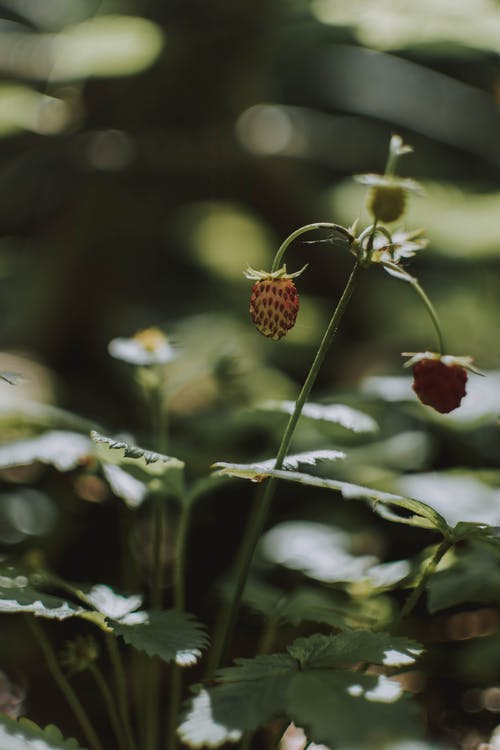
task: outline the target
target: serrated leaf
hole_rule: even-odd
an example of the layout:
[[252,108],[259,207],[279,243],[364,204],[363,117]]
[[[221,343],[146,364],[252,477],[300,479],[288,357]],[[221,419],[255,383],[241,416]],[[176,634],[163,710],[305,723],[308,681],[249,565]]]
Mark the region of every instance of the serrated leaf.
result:
[[[408,702],[401,699],[401,686],[385,677],[351,672],[338,667],[372,659],[375,664],[411,664],[420,650],[418,644],[388,635],[364,631],[333,636],[318,635],[295,641],[286,653],[237,660],[237,666],[221,670],[216,677],[219,684],[214,688],[203,690],[190,701],[178,732],[182,740],[193,747],[216,747],[228,741],[237,742],[244,731],[253,730],[274,716],[282,715],[305,727],[310,740],[329,743],[332,747],[341,744],[357,746],[362,742],[415,732],[414,710]],[[343,718],[331,706],[337,706]]]
[[[382,597],[365,598],[355,601],[342,592],[331,590],[322,590],[311,587],[301,586],[289,593],[250,576],[243,592],[242,601],[245,606],[269,618],[278,616],[280,621],[286,621],[295,626],[299,626],[303,622],[312,622],[326,624],[339,630],[359,628],[371,628],[389,622],[392,616],[391,609],[387,607],[387,600]],[[228,599],[233,595],[234,585],[229,583],[224,586],[224,593]]]
[[42,617],[61,620],[80,615],[86,610],[59,597],[44,593],[34,588],[30,583],[29,579],[18,570],[10,567],[1,567],[0,572],[0,613],[30,613]]
[[91,437],[95,444],[98,458],[105,464],[109,464],[128,467],[145,475],[150,481],[154,479],[161,481],[161,486],[171,492],[177,495],[181,494],[183,483],[183,476],[184,462],[176,458],[140,448],[123,441],[101,435],[95,431],[91,431]]
[[55,726],[50,725],[43,729],[30,720],[23,718],[16,720],[11,719],[5,715],[0,714],[0,747],[4,750],[83,750],[75,739],[64,739],[60,731]]
[[[324,421],[334,423],[356,433],[368,433],[378,431],[378,426],[373,418],[354,408],[341,404],[317,404],[309,402],[304,405],[300,418],[305,418]],[[268,411],[274,411],[289,414],[293,413],[295,406],[295,402],[291,401],[280,401],[273,400],[262,403],[258,408]]]
[[30,439],[18,441],[0,446],[0,468],[29,465],[38,462],[54,466],[59,471],[69,471],[75,468],[93,452],[93,446],[88,437],[77,432],[63,431],[49,431],[41,435]]
[[151,656],[158,656],[166,662],[174,661],[181,666],[189,666],[197,662],[201,656],[201,651],[208,646],[208,639],[202,625],[195,620],[193,616],[174,610],[156,611],[140,612],[136,622],[121,622],[110,619],[108,623],[115,633],[123,638],[126,643]]
[[483,603],[496,602],[500,597],[500,550],[496,545],[474,539],[465,549],[457,549],[454,553],[455,559],[449,567],[434,574],[430,579],[427,586],[429,595],[428,600],[429,611],[433,613],[459,604],[473,602]]
[[235,464],[220,462],[213,465],[218,470],[218,474],[247,479],[252,481],[259,482],[269,477],[295,482],[311,486],[338,491],[346,500],[359,499],[366,501],[377,514],[390,521],[418,527],[439,530],[442,534],[447,535],[449,530],[444,518],[432,508],[423,502],[406,497],[376,490],[346,482],[314,476],[298,472],[268,469],[262,469],[262,464]]

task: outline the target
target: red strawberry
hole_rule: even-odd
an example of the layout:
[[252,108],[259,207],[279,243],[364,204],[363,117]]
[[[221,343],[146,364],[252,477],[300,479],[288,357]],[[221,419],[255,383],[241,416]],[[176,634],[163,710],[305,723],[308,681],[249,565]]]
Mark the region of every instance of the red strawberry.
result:
[[440,413],[447,413],[459,407],[462,399],[466,394],[465,386],[468,378],[466,369],[461,364],[445,364],[442,358],[422,358],[414,364],[413,371],[414,377],[413,388],[421,402],[432,407]]
[[250,300],[250,315],[259,332],[265,336],[277,341],[283,336],[294,326],[299,308],[299,296],[293,281],[288,275],[280,278],[274,278],[270,275],[259,280],[253,285]]

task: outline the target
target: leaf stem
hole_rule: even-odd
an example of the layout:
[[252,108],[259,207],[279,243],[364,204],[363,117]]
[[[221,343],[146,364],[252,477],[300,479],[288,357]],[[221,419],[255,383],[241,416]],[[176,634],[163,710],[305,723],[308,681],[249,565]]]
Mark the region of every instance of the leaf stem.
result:
[[437,339],[438,349],[438,353],[442,355],[445,351],[445,343],[437,313],[432,303],[426,293],[420,285],[418,280],[398,265],[385,260],[382,265],[407,281],[414,289],[424,304],[428,312],[434,327]]
[[103,747],[86,712],[77,695],[59,666],[56,654],[41,625],[37,622],[35,617],[27,616],[26,621],[38,642],[43,653],[48,667],[55,681],[65,697],[79,723],[92,750],[103,750]]
[[[257,493],[235,565],[236,586],[232,601],[223,614],[221,629],[213,648],[209,668],[209,674],[211,677],[221,661],[225,657],[236,621],[243,590],[247,579],[254,551],[267,517],[270,505],[275,493],[277,480],[272,477],[265,482],[262,490]],[[360,264],[356,262],[322,339],[311,367],[296,401],[294,410],[285,429],[275,460],[274,469],[281,469],[285,459],[297,424],[304,406],[318,375],[332,341],[335,336],[356,284],[361,268]],[[314,229],[318,225],[311,225]]]
[[433,555],[424,569],[416,586],[408,597],[399,614],[396,620],[396,626],[412,612],[424,590],[427,582],[429,578],[435,570],[438,564],[444,555],[454,543],[446,537],[441,543],[437,545]]

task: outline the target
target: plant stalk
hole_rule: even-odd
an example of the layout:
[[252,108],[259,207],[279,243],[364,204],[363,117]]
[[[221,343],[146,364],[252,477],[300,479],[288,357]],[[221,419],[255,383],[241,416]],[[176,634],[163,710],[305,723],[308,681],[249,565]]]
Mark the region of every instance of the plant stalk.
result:
[[117,698],[119,715],[123,726],[127,741],[127,746],[130,750],[134,750],[135,744],[129,714],[126,690],[126,680],[122,662],[118,647],[114,636],[110,634],[106,634],[106,645],[112,666],[114,677],[114,681]]
[[[185,567],[187,543],[187,534],[189,526],[191,506],[185,496],[182,500],[179,524],[177,531],[173,594],[175,608],[181,612],[185,610],[186,593],[185,588]],[[178,743],[176,731],[182,692],[182,668],[175,664],[171,664],[167,736],[166,746],[167,750],[176,750]]]
[[108,713],[109,717],[116,739],[121,750],[132,750],[131,746],[128,744],[126,735],[120,721],[113,696],[100,669],[95,663],[91,662],[88,667],[104,700]]
[[77,695],[59,666],[58,659],[50,642],[35,617],[27,617],[25,619],[37,640],[45,658],[48,667],[55,681],[65,697],[79,723],[84,734],[92,750],[103,750],[103,747],[86,712]]
[[[272,478],[267,479],[263,488],[256,496],[237,559],[235,568],[236,582],[235,592],[231,603],[224,612],[219,635],[214,645],[211,662],[209,666],[209,676],[212,677],[214,672],[226,655],[232,633],[234,628],[243,591],[248,575],[255,548],[265,523],[278,480]],[[314,360],[300,392],[282,438],[273,469],[281,469],[289,449],[292,438],[303,408],[314,384],[332,341],[335,336],[356,284],[362,266],[356,263],[321,341]],[[314,229],[319,225],[311,225]]]

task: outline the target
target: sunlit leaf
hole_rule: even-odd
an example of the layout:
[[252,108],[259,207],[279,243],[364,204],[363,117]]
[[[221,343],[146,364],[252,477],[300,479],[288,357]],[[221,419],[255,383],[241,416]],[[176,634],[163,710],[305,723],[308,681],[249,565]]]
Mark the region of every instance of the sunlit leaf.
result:
[[190,666],[194,664],[201,658],[202,650],[208,646],[208,640],[202,625],[195,620],[191,615],[174,610],[166,611],[151,611],[138,613],[137,622],[118,622],[110,619],[108,623],[115,633],[123,638],[126,643],[151,656],[158,656],[166,662],[174,661],[180,666]]
[[260,482],[269,477],[276,478],[340,492],[345,500],[360,499],[366,501],[374,511],[387,520],[419,527],[439,530],[444,534],[448,534],[448,527],[444,518],[431,507],[420,501],[398,495],[380,491],[346,482],[314,476],[298,472],[267,469],[262,470],[262,464],[233,464],[221,462],[214,464],[219,474],[248,479],[252,481]]
[[[305,418],[330,422],[337,424],[348,430],[358,433],[367,433],[377,431],[378,427],[375,421],[370,416],[351,407],[341,404],[317,404],[309,402],[305,404],[302,411],[301,418]],[[266,401],[258,407],[264,410],[282,412],[288,414],[292,414],[295,407],[295,402],[291,401]]]
[[95,431],[91,431],[91,437],[96,445],[96,452],[102,463],[123,466],[140,471],[147,478],[161,480],[161,486],[166,488],[175,494],[180,494],[183,486],[183,475],[184,463],[176,458],[143,449],[123,441],[100,435]]
[[64,739],[60,731],[55,726],[50,725],[43,729],[31,721],[25,718],[14,720],[3,714],[0,714],[0,747],[4,750],[83,750],[75,739]]
[[133,476],[118,465],[103,463],[101,467],[104,475],[112,491],[116,496],[125,501],[126,505],[130,508],[138,508],[145,500],[149,490],[146,484]]
[[385,739],[414,732],[416,711],[402,696],[401,686],[384,676],[367,675],[345,669],[360,662],[383,664],[391,666],[413,664],[421,650],[417,643],[383,634],[357,631],[333,636],[317,635],[296,640],[284,653],[236,660],[237,666],[221,670],[216,677],[218,684],[215,688],[200,691],[188,704],[179,732],[181,739],[192,747],[216,747],[226,742],[237,742],[245,730],[253,730],[275,716],[282,715],[307,728],[309,740],[336,745],[358,746],[364,741]]
[[42,463],[51,465],[60,471],[68,471],[74,469],[93,453],[93,445],[87,436],[75,432],[63,431],[49,431],[41,435],[30,439],[0,445],[0,468],[6,468],[15,466],[28,465],[38,461]]
[[477,477],[473,471],[455,471],[453,472],[433,472],[403,475],[392,483],[394,489],[410,495],[415,498],[424,502],[442,516],[451,528],[462,522],[466,522],[491,526],[500,526],[500,488],[492,487],[482,480],[480,472]]
[[62,620],[67,618],[81,615],[85,611],[82,607],[50,594],[44,593],[32,586],[28,578],[16,569],[5,566],[0,569],[0,613],[29,613],[50,619]]

